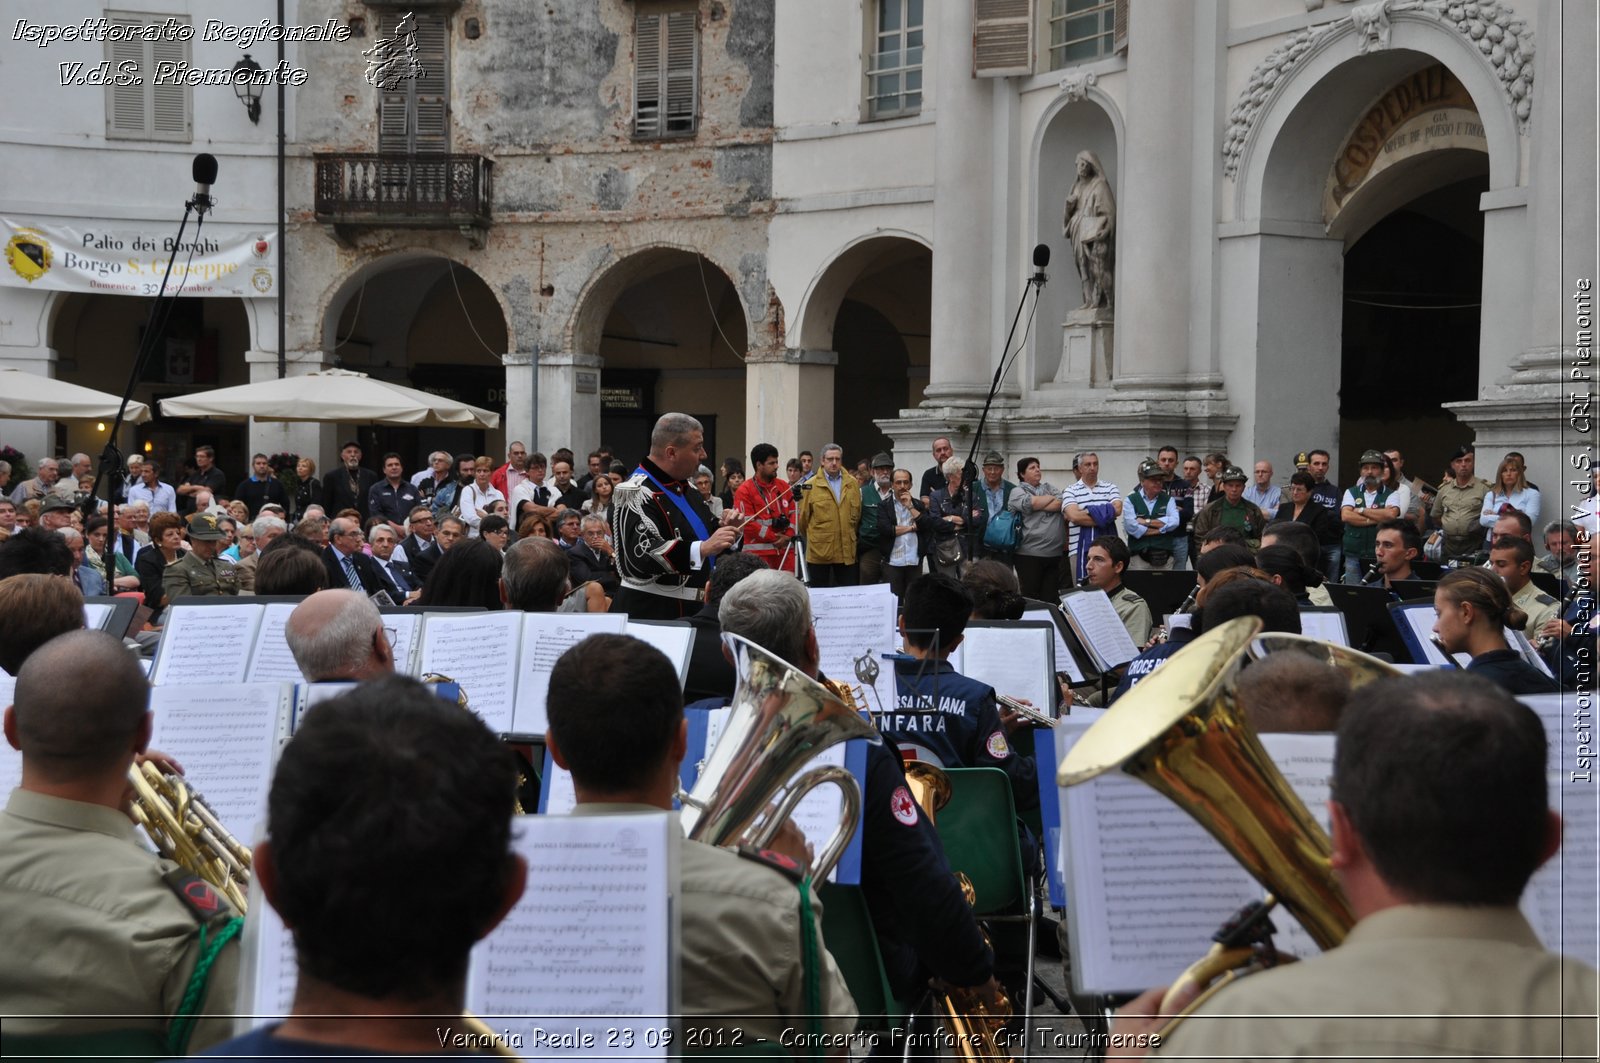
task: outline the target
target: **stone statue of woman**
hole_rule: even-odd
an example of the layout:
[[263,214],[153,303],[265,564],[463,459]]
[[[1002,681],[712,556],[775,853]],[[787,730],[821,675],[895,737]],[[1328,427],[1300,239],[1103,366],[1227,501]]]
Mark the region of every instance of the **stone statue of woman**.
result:
[[1083,293],[1083,309],[1110,309],[1113,305],[1114,245],[1116,225],[1116,207],[1113,193],[1100,162],[1093,152],[1085,150],[1076,155],[1077,177],[1066,200],[1063,234],[1072,244]]

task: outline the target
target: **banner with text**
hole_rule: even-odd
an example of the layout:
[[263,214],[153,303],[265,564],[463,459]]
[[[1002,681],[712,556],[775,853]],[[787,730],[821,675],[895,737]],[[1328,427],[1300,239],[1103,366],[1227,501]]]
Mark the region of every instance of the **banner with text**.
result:
[[[37,289],[154,296],[159,292],[174,246],[174,234],[126,222],[88,229],[0,216],[0,239],[4,240],[5,267],[0,268],[0,284]],[[193,225],[186,228],[172,265],[167,294],[220,297],[275,298],[277,289],[275,232],[236,225],[206,224],[196,237]]]

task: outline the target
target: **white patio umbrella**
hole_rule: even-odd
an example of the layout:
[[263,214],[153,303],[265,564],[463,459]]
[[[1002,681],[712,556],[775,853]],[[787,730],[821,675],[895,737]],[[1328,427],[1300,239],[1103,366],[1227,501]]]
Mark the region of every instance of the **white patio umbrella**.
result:
[[186,395],[160,401],[163,416],[282,421],[371,423],[426,426],[497,428],[501,420],[498,414],[425,391],[393,384],[353,371],[330,369],[306,374]]
[[[115,418],[121,399],[117,396],[61,380],[10,368],[0,369],[0,419],[96,420],[110,422]],[[125,423],[139,424],[150,420],[152,415],[148,405],[130,400],[125,417]]]

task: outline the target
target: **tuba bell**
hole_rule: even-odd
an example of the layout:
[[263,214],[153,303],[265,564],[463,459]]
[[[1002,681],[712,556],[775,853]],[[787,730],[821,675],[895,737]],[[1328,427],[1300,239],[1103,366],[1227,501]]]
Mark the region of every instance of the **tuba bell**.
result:
[[[738,682],[729,719],[721,737],[704,762],[693,790],[680,794],[684,831],[689,838],[715,845],[767,845],[811,789],[825,782],[838,786],[845,798],[839,824],[816,860],[812,878],[824,880],[847,848],[860,815],[860,786],[849,772],[839,767],[817,767],[795,777],[807,762],[829,747],[855,737],[881,743],[878,733],[847,701],[794,666],[741,637],[729,634],[722,636],[733,653]],[[769,813],[768,804],[781,792],[783,797]]]
[[[1238,674],[1247,661],[1282,652],[1305,652],[1344,672],[1354,688],[1399,671],[1365,654],[1299,636],[1261,633],[1261,620],[1244,616],[1203,633],[1143,680],[1077,742],[1058,771],[1058,785],[1071,787],[1118,768],[1162,793],[1205,827],[1325,950],[1341,943],[1355,919],[1331,868],[1331,841],[1276,768],[1249,723],[1235,691]],[[1214,956],[1195,966],[1206,970],[1202,982],[1215,972]]]

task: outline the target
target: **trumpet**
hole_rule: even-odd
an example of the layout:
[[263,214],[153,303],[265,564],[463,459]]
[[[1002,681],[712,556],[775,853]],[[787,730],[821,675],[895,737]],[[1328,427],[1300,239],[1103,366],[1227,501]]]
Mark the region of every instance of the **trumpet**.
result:
[[[796,777],[796,772],[823,750],[855,737],[877,744],[883,740],[853,705],[794,666],[741,637],[727,633],[723,638],[733,652],[738,680],[728,724],[690,792],[679,791],[685,833],[689,838],[715,845],[767,845],[811,789],[826,782],[838,786],[844,798],[839,823],[818,857],[811,876],[824,880],[844,854],[860,816],[860,786],[848,771],[835,767],[816,767]],[[768,802],[781,791],[783,795],[774,809],[767,811]]]
[[155,763],[136,763],[129,769],[129,782],[132,790],[131,817],[143,829],[162,856],[172,860],[218,890],[240,915],[246,914],[251,873],[251,852],[228,832],[203,798],[182,776],[163,773]]
[[1050,728],[1055,726],[1057,721],[1046,713],[1018,699],[996,692],[996,698],[999,704],[1032,725],[1040,727]]

